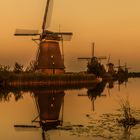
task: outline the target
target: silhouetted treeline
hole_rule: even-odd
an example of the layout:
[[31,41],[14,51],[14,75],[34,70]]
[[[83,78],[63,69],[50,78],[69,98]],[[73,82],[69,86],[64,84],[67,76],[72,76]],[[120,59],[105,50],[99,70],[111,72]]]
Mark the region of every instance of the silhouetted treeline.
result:
[[140,72],[130,72],[129,75],[129,77],[140,77]]

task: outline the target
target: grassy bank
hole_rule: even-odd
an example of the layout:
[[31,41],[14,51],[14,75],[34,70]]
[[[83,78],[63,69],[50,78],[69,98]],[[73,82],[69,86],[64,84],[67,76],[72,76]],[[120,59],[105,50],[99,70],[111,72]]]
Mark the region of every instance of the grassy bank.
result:
[[68,83],[66,84],[76,83],[74,84],[79,83],[84,83],[88,81],[89,82],[96,82],[96,76],[92,74],[69,74],[53,75],[49,75],[41,73],[20,73],[18,74],[11,72],[7,73],[0,73],[0,79],[11,85],[46,85],[59,84],[63,84],[61,85]]

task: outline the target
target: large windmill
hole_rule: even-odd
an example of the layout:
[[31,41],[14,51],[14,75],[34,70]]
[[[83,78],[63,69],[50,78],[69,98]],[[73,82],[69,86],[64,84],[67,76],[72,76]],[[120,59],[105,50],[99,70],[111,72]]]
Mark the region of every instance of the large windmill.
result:
[[[47,0],[44,16],[42,25],[42,29],[40,33],[39,32],[38,30],[29,30],[17,29],[15,35],[18,36],[38,36],[38,38],[36,39],[32,39],[39,45],[36,57],[36,68],[35,66],[36,71],[43,72],[50,74],[59,74],[64,73],[65,69],[63,55],[64,57],[63,51],[61,52],[59,44],[60,41],[62,41],[62,45],[64,40],[65,41],[70,41],[72,34],[71,32],[54,32],[47,30],[47,29],[49,25],[49,18],[51,14],[51,10],[53,5],[53,0]],[[61,46],[63,47],[63,45]],[[63,48],[61,49],[63,50]]]

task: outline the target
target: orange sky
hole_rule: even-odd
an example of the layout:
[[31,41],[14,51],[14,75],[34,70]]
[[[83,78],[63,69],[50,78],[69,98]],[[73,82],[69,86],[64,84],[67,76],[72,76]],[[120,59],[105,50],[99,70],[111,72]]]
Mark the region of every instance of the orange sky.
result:
[[[96,45],[95,49],[95,54],[98,56],[107,56],[111,53],[111,60],[117,65],[118,58],[119,60],[120,58],[123,65],[126,61],[131,68],[134,68],[130,71],[140,71],[140,66],[139,62],[140,58],[140,43],[139,39],[140,35],[140,0],[54,0],[54,5],[52,18],[51,25],[48,29],[58,31],[59,25],[60,23],[62,31],[72,31],[74,35],[71,42],[65,42],[65,64],[68,71],[81,71],[85,69],[86,63],[77,61],[77,57],[82,56],[91,56],[91,43],[94,41]],[[41,29],[41,24],[46,1],[47,0],[26,0],[22,1],[16,0],[6,0],[1,2],[0,7],[0,15],[1,19],[0,24],[1,29],[0,34],[0,64],[6,64],[13,65],[15,61],[26,65],[34,58],[36,51],[37,47],[35,43],[31,41],[31,37],[14,37],[13,35],[16,28],[31,29]],[[108,61],[104,61],[105,63]]]

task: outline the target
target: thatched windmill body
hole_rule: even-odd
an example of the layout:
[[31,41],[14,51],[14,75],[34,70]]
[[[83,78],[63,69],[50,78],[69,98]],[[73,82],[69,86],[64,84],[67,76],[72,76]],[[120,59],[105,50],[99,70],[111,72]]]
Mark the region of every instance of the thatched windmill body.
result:
[[[72,34],[71,32],[56,32],[48,31],[46,28],[48,27],[49,23],[50,10],[51,10],[53,2],[53,0],[47,0],[47,2],[46,6],[43,20],[42,29],[41,33],[38,32],[38,30],[27,30],[17,29],[15,35],[18,36],[38,36],[40,37],[36,39],[32,39],[39,45],[36,57],[36,63],[35,67],[36,71],[40,72],[44,72],[48,74],[59,74],[64,73],[65,68],[64,63],[63,52],[62,50],[62,54],[61,52],[59,43],[61,40],[63,45],[63,41],[70,41]],[[63,47],[62,49],[63,51]]]

